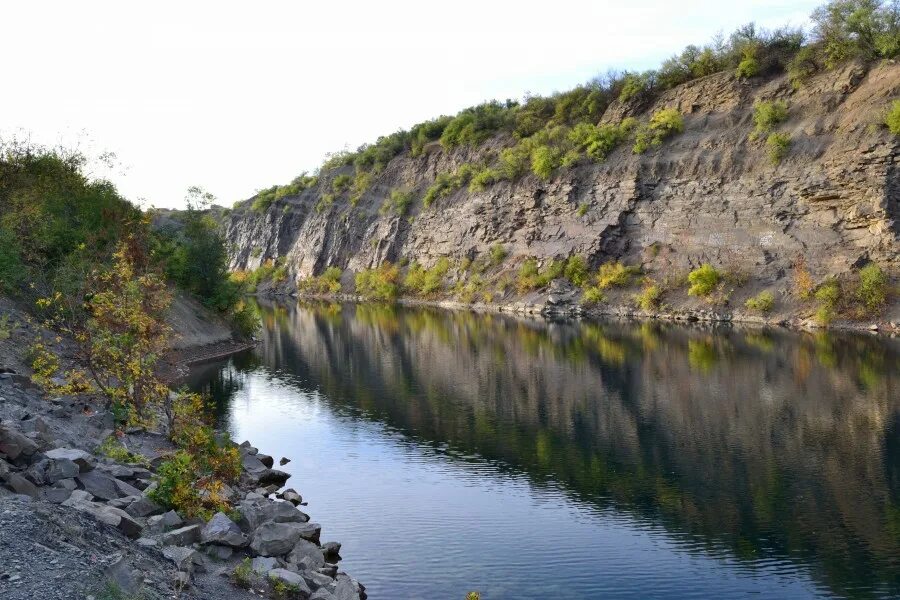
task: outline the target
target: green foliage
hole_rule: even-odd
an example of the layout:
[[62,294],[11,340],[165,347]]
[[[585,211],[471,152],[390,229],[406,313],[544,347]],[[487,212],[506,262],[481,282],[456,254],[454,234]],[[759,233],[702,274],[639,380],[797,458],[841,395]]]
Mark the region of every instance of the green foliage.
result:
[[573,255],[566,262],[564,270],[564,275],[573,285],[582,286],[588,279],[589,275],[586,262],[581,256]]
[[598,287],[603,290],[613,287],[626,287],[631,285],[633,278],[640,274],[640,267],[634,266],[626,266],[617,261],[602,264],[595,278]]
[[498,265],[504,261],[508,253],[505,247],[501,243],[496,243],[490,247],[490,260],[492,265]]
[[689,273],[688,278],[690,285],[688,294],[693,296],[706,297],[712,293],[723,277],[722,273],[716,270],[710,263],[705,263]]
[[393,158],[409,147],[411,138],[409,133],[402,130],[386,136],[379,137],[375,143],[361,146],[352,156],[352,163],[358,172],[363,171],[371,171],[379,174]]
[[496,101],[492,101],[464,110],[449,122],[444,129],[440,138],[441,145],[447,150],[460,145],[477,145],[511,123],[511,110],[512,106],[509,102],[505,105]]
[[257,192],[256,196],[254,196],[251,207],[256,212],[266,212],[274,202],[278,186],[271,186],[271,187]]
[[26,272],[20,254],[20,247],[18,241],[13,233],[6,228],[0,226],[0,292],[4,292],[8,294],[13,293],[20,287],[25,280]]
[[827,325],[837,316],[837,312],[842,296],[842,288],[840,283],[837,279],[832,277],[823,282],[815,291],[814,297],[819,305],[815,314],[815,318],[818,323],[822,325]]
[[599,286],[592,286],[584,289],[581,299],[581,303],[587,305],[595,305],[601,303],[605,300],[605,295]]
[[771,131],[779,124],[785,121],[788,116],[788,108],[786,102],[782,101],[758,101],[754,103],[754,110],[753,119],[755,127],[752,137],[755,139]]
[[484,167],[477,171],[472,177],[468,188],[470,192],[475,192],[482,191],[492,184],[500,180],[499,174],[497,170],[489,167]]
[[787,154],[789,150],[791,142],[791,138],[789,134],[776,132],[769,135],[766,142],[768,157],[773,164],[779,164]]
[[340,174],[335,177],[332,182],[332,191],[336,194],[342,193],[342,192],[350,187],[352,180],[350,176],[346,174]]
[[637,97],[647,91],[650,86],[650,78],[649,74],[627,73],[624,77],[621,86],[621,90],[619,94],[619,101],[625,103],[632,99]]
[[634,153],[641,154],[652,148],[659,147],[666,138],[683,131],[683,118],[676,108],[667,108],[655,112],[648,123],[638,128],[633,149]]
[[662,290],[656,285],[652,283],[648,283],[644,287],[641,292],[634,297],[635,303],[642,309],[646,311],[652,311],[658,307],[662,296]]
[[453,173],[440,173],[436,178],[434,182],[426,191],[423,201],[424,207],[430,207],[434,201],[448,196],[457,190],[465,186],[472,179],[476,172],[477,167],[471,164],[466,163],[457,168]]
[[356,293],[370,300],[391,300],[397,297],[399,289],[398,283],[399,279],[399,268],[389,262],[385,262],[380,266],[374,269],[369,269],[358,272],[355,276]]
[[747,56],[739,63],[736,71],[736,75],[738,78],[747,79],[758,75],[760,71],[760,67],[758,62],[754,56]]
[[822,68],[817,55],[817,48],[812,46],[805,46],[800,48],[788,64],[788,76],[794,88],[798,88],[808,79]]
[[419,124],[413,127],[410,132],[411,144],[411,156],[415,157],[420,155],[427,144],[440,139],[446,126],[453,120],[453,117],[443,116],[436,119]]
[[548,180],[551,176],[555,168],[559,165],[561,158],[558,152],[546,145],[542,145],[535,148],[531,153],[531,168],[533,173],[542,180]]
[[889,289],[887,276],[881,268],[875,263],[871,263],[863,267],[859,272],[859,285],[856,291],[856,296],[869,313],[877,313],[886,303]]
[[364,171],[358,171],[355,176],[351,187],[350,202],[352,206],[356,206],[362,196],[371,186],[375,176],[372,173]]
[[250,589],[252,582],[253,572],[251,559],[247,557],[237,565],[234,568],[231,575],[231,581],[237,586],[244,589]]
[[390,195],[385,201],[381,208],[381,213],[393,212],[399,216],[406,216],[414,199],[414,194],[409,190],[397,188],[391,191]]
[[143,455],[129,451],[118,439],[115,435],[109,435],[101,444],[97,449],[97,453],[120,463],[142,465],[149,465],[149,460]]
[[328,193],[324,193],[319,199],[314,207],[316,212],[320,213],[326,210],[331,207],[334,203],[335,199],[335,195]]
[[745,303],[745,307],[749,310],[762,313],[767,313],[771,311],[774,306],[774,296],[771,292],[766,290],[748,299]]
[[585,152],[589,157],[598,162],[602,162],[609,154],[629,136],[636,123],[635,119],[629,118],[624,120],[618,125],[595,125],[583,123],[576,125],[569,134],[569,138],[578,150]]
[[314,294],[338,294],[341,290],[341,282],[342,272],[340,268],[333,266],[327,268],[322,274],[316,277],[310,277],[297,282],[298,290],[302,292]]
[[814,26],[813,35],[825,67],[830,69],[850,59],[872,60],[878,58],[891,58],[900,54],[900,9],[895,2],[876,0],[834,0],[816,9],[812,15]]
[[589,204],[585,203],[583,203],[578,206],[577,213],[579,217],[582,217],[588,212],[589,208]]
[[404,281],[404,289],[416,295],[428,297],[442,290],[445,277],[450,268],[450,261],[445,257],[441,257],[431,268],[426,269],[415,263],[411,265]]
[[528,291],[537,287],[537,278],[539,273],[538,269],[537,260],[533,258],[527,258],[520,267],[517,273],[516,284],[517,290],[521,293]]
[[[897,136],[900,136],[900,100],[894,100],[891,106],[885,117],[885,124],[891,133]],[[0,273],[2,273],[2,262],[0,262]]]

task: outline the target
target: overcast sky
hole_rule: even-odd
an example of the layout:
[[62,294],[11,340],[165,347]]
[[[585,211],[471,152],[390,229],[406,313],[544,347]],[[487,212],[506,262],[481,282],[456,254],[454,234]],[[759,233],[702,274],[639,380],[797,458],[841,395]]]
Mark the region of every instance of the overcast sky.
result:
[[0,109],[0,137],[25,137],[39,143],[78,146],[90,154],[114,151],[120,164],[110,172],[97,167],[93,173],[111,178],[126,196],[145,205],[179,206],[188,185],[203,185],[226,206],[272,184],[289,182],[298,172],[316,169],[326,152],[355,147],[398,129],[490,99],[521,98],[525,92],[545,94],[569,88],[611,68],[649,69],[690,43],[706,43],[718,30],[727,33],[751,19],[764,26],[806,25],[809,13],[820,1],[657,1],[645,0],[580,2],[572,0],[528,1],[456,0],[452,2],[342,1],[174,2],[24,1],[0,3],[0,43],[4,51]]

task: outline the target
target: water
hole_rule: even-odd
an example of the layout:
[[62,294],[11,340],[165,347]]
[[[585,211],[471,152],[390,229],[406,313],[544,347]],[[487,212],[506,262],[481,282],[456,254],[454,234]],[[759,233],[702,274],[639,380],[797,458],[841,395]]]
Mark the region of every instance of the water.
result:
[[323,539],[344,543],[342,568],[367,585],[371,599],[463,599],[467,591],[480,590],[483,599],[900,597],[900,343],[871,336],[641,324],[558,323],[458,312],[376,305],[263,305],[262,343],[256,351],[196,370],[191,385],[212,391],[219,401],[221,418],[236,440],[250,439],[267,454],[290,457],[291,485],[304,496],[313,519],[323,524]]

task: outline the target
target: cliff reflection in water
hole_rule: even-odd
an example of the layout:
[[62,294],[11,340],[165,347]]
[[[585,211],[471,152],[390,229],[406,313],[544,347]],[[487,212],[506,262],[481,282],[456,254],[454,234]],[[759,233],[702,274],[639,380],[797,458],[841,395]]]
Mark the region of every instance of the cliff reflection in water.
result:
[[[576,499],[601,509],[624,511],[664,526],[673,537],[701,542],[704,553],[730,555],[749,562],[770,557],[806,565],[814,579],[835,594],[857,596],[900,594],[900,397],[897,342],[860,335],[802,334],[776,330],[703,329],[656,324],[551,323],[490,315],[374,305],[263,305],[263,341],[257,353],[262,363],[320,391],[337,408],[389,424],[423,445],[450,445],[458,460],[489,460],[530,477],[537,485],[552,481]],[[219,379],[216,396],[226,397],[238,382]]]

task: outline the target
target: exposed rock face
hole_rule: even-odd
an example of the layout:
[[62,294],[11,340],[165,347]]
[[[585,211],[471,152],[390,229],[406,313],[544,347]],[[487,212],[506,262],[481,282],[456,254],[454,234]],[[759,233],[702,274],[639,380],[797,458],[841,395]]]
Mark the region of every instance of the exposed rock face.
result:
[[[352,271],[406,258],[430,267],[440,256],[471,257],[486,253],[493,244],[502,242],[510,253],[505,264],[512,268],[529,255],[540,259],[578,254],[588,257],[592,265],[614,258],[640,264],[656,276],[708,262],[744,271],[763,284],[781,279],[800,256],[815,276],[841,272],[867,258],[897,268],[900,188],[898,142],[878,122],[900,85],[900,65],[884,63],[868,69],[854,64],[819,76],[795,91],[784,76],[745,83],[724,72],[669,90],[637,116],[644,119],[659,108],[676,107],[684,116],[686,130],[645,155],[633,155],[628,143],[614,151],[604,163],[561,169],[546,183],[529,174],[516,183],[503,182],[473,194],[463,189],[427,208],[414,202],[411,220],[377,210],[392,188],[406,186],[421,196],[439,173],[451,171],[464,162],[480,162],[510,139],[496,138],[478,150],[461,148],[449,153],[436,148],[415,159],[403,153],[392,161],[354,208],[344,196],[320,212],[313,207],[329,183],[275,203],[263,214],[245,205],[229,213],[224,226],[231,249],[231,268],[252,269],[268,259],[285,257],[288,269],[287,288],[295,278],[318,274],[331,264]],[[777,166],[768,161],[764,141],[751,141],[753,102],[779,99],[789,103],[789,119],[778,128],[791,136],[790,154]],[[602,119],[611,123],[635,112],[634,108],[614,102]]]

